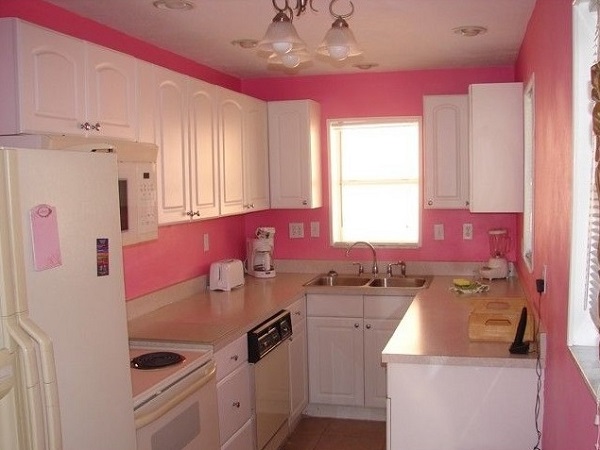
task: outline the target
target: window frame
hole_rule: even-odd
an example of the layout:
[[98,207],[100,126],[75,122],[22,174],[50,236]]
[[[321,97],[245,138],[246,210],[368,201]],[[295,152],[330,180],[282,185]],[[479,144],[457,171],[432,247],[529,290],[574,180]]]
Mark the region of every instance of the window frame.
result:
[[340,196],[335,181],[340,179],[339,166],[334,165],[334,160],[332,152],[332,145],[333,139],[332,134],[333,126],[341,124],[371,124],[375,125],[379,123],[416,123],[418,127],[418,147],[417,151],[418,165],[417,199],[418,220],[417,243],[381,243],[373,242],[374,246],[380,248],[396,248],[409,249],[420,248],[422,244],[423,212],[421,205],[423,193],[423,121],[422,116],[387,116],[385,117],[341,118],[331,119],[327,119],[328,164],[329,168],[328,174],[330,201],[329,207],[330,225],[330,245],[335,248],[346,248],[350,242],[340,241],[336,242],[335,238],[336,232],[336,227],[338,227],[341,219],[334,211],[336,202],[340,202]]

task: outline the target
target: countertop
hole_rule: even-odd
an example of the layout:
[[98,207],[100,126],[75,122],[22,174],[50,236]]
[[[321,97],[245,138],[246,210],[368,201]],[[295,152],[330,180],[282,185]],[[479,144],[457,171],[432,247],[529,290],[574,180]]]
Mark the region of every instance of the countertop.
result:
[[303,296],[305,292],[303,285],[315,275],[278,273],[275,278],[263,279],[245,276],[245,286],[229,291],[205,291],[162,307],[150,313],[129,321],[128,325],[129,339],[134,340],[181,342],[191,342],[211,345],[215,351],[221,348],[241,336],[252,328]]
[[501,342],[472,342],[468,336],[468,321],[472,306],[472,300],[476,298],[526,298],[517,279],[485,281],[490,287],[489,292],[472,295],[458,294],[451,291],[453,277],[434,277],[429,288],[420,292],[414,300],[382,353],[382,361],[388,363],[404,363],[516,367],[532,368],[536,366],[537,352],[526,355],[511,355],[508,350],[511,343]]
[[[308,292],[350,293],[375,295],[384,293],[381,289],[365,288],[360,289],[338,288],[307,288],[302,286],[316,274],[278,273],[275,278],[261,280],[247,275],[245,286],[228,292],[204,291],[151,312],[128,322],[130,340],[140,340],[200,343],[210,345],[216,351],[238,338],[267,318],[290,305]],[[453,276],[434,276],[429,288],[419,291],[383,353],[382,360],[388,363],[409,363],[531,367],[535,367],[536,355],[511,355],[508,351],[509,343],[471,342],[468,337],[468,317],[472,307],[470,300],[476,297],[525,297],[517,279],[491,281],[489,292],[476,295],[460,295],[450,291]],[[395,289],[385,290],[385,295],[398,295]]]

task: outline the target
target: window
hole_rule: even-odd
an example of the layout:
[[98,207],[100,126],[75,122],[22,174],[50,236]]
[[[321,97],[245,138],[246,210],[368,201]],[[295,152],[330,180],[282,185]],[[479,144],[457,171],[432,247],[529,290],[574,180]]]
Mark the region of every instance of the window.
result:
[[[577,200],[572,202],[572,228],[570,269],[568,345],[596,346],[598,341],[598,329],[595,323],[598,319],[597,309],[597,295],[599,284],[597,269],[597,261],[593,258],[597,253],[597,225],[598,203],[594,196],[595,191],[594,180],[594,143],[591,112],[592,108],[590,73],[590,67],[597,62],[594,53],[594,43],[596,39],[597,15],[596,6],[589,0],[581,0],[573,5],[573,164],[573,187],[572,198]],[[589,311],[594,306],[595,312]]]
[[397,117],[393,118],[351,119],[328,120],[330,164],[331,224],[333,245],[351,243],[359,240],[368,241],[375,245],[416,246],[420,244],[421,137],[421,117]]

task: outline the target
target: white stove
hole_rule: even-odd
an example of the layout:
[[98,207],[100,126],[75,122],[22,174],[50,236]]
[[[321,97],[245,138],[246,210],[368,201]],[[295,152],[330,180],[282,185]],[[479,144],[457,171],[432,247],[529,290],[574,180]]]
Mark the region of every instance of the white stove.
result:
[[[185,449],[191,448],[208,449],[217,448],[219,444],[218,421],[216,392],[215,366],[212,347],[192,344],[139,341],[130,341],[130,360],[147,360],[139,357],[146,354],[159,353],[150,359],[152,367],[156,364],[161,365],[173,357],[175,362],[171,365],[146,369],[136,368],[133,363],[130,369],[132,382],[134,415],[137,432],[138,450]],[[188,418],[182,420],[183,415]]]

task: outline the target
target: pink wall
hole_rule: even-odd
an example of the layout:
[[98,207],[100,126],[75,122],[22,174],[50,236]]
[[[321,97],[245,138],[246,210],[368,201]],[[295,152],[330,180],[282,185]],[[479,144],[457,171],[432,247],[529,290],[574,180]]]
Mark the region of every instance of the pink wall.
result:
[[548,292],[541,298],[541,316],[548,333],[548,345],[545,387],[545,411],[543,429],[543,449],[548,450],[581,449],[595,447],[597,429],[593,424],[596,408],[596,404],[577,369],[566,346],[567,330],[571,204],[572,136],[572,75],[571,0],[538,0],[517,63],[517,78],[526,81],[535,73],[536,150],[535,155],[535,234],[534,273],[530,275],[519,261],[518,270],[531,298],[536,298],[534,280],[540,276],[543,265],[547,265]]
[[[505,82],[515,80],[513,67],[440,70],[310,77],[294,78],[272,78],[243,80],[243,92],[266,100],[299,99],[309,98],[319,102],[321,109],[321,155],[323,174],[324,207],[313,210],[275,210],[249,215],[246,219],[246,232],[250,237],[256,227],[262,225],[272,225],[276,227],[276,257],[280,259],[345,259],[344,250],[329,247],[329,212],[327,140],[326,120],[336,118],[403,115],[410,116],[422,116],[422,95],[441,94],[467,94],[469,84],[484,82]],[[506,227],[516,243],[516,214],[471,214],[467,211],[457,210],[423,210],[422,247],[418,249],[377,250],[381,259],[404,259],[408,261],[482,261],[488,258],[488,248],[487,231],[492,227]],[[288,239],[288,222],[303,222],[305,226],[305,239]],[[433,226],[437,222],[445,225],[445,241],[433,241]],[[470,241],[462,241],[462,223],[473,223],[474,239]],[[309,238],[310,221],[320,221],[320,238]],[[515,260],[515,244],[509,258]]]

